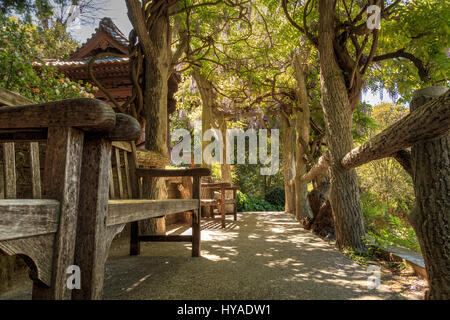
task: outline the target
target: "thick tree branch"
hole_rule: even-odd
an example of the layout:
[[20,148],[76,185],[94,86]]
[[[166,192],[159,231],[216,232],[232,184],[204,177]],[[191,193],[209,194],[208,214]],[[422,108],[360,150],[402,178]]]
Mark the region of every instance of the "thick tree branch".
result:
[[[398,121],[377,135],[361,146],[354,149],[344,156],[341,163],[344,168],[349,170],[369,162],[375,160],[391,156],[397,160],[410,175],[412,175],[411,161],[409,152],[404,149],[419,141],[434,138],[450,132],[450,89],[446,93],[430,101],[404,118]],[[329,157],[328,152],[321,157],[316,165],[306,174],[301,177],[302,181],[309,181],[318,175],[326,171],[329,165]]]
[[[313,45],[318,46],[318,39],[309,32],[302,27],[297,24],[290,15],[287,8],[287,0],[282,0],[282,7],[285,15],[289,22],[297,29],[302,33],[306,35]],[[305,23],[306,17],[303,18],[305,19],[304,21]]]
[[157,57],[156,49],[150,39],[148,31],[145,23],[146,19],[143,13],[143,9],[139,0],[126,0],[128,11],[129,20],[130,19],[139,38],[139,42],[143,49],[144,53],[147,57]]
[[432,100],[418,109],[414,111],[404,118],[398,121],[377,135],[361,146],[354,149],[350,152],[346,154],[341,163],[347,170],[375,160],[390,156],[402,149],[407,148],[419,141],[434,138],[447,133],[450,131],[450,89],[446,93]]
[[329,153],[327,150],[319,159],[316,165],[308,172],[301,177],[301,181],[304,182],[311,181],[311,180],[327,171],[329,166]]
[[412,153],[408,150],[400,150],[391,156],[393,157],[393,158],[397,160],[397,161],[412,178],[413,172],[412,174],[411,154]]
[[189,6],[189,7],[182,8],[174,11],[170,13],[171,16],[174,15],[191,10],[198,7],[212,5],[216,5],[222,2],[222,0],[216,0],[218,1],[210,2],[205,2]]
[[425,82],[429,80],[430,80],[429,71],[425,66],[423,62],[423,61],[416,57],[412,54],[407,52],[405,52],[405,47],[394,52],[389,53],[377,56],[376,55],[373,59],[374,62],[379,61],[390,59],[401,58],[405,58],[409,60],[414,64],[418,71],[421,81]]

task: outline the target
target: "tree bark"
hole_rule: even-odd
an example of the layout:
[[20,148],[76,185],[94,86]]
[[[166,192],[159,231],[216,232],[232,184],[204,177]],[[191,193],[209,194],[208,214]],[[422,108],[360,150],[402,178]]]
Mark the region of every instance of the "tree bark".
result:
[[[430,100],[424,105],[414,111],[409,115],[393,124],[361,146],[352,150],[344,156],[341,162],[342,166],[346,169],[351,169],[369,162],[375,160],[390,156],[395,158],[412,177],[411,153],[407,150],[403,150],[403,148],[408,148],[415,143],[424,140],[433,138],[449,132],[450,128],[450,90],[443,89],[443,94]],[[326,152],[316,164],[307,174],[303,175],[302,180],[308,181],[313,179],[327,170],[329,166],[329,156]]]
[[[214,128],[214,115],[213,113],[214,109],[215,97],[215,93],[212,84],[201,73],[200,68],[194,68],[194,73],[193,75],[197,85],[201,97],[202,103],[202,137],[205,132],[210,129]],[[202,207],[202,216],[207,217],[213,216],[213,207],[208,206],[206,207]],[[207,167],[211,168],[211,165],[204,163],[204,151],[207,146],[210,142],[202,140],[202,167]],[[203,193],[202,197],[209,198],[213,198],[214,192],[205,188],[202,192]]]
[[285,211],[292,214],[295,214],[295,184],[291,182],[295,175],[295,168],[294,145],[293,140],[295,132],[294,133],[294,128],[291,124],[291,120],[287,114],[282,113],[281,119],[282,123],[282,129],[283,161],[283,170],[285,193]]
[[354,149],[346,155],[342,160],[342,165],[347,169],[353,168],[374,160],[390,156],[402,149],[409,147],[418,141],[439,136],[450,131],[450,90],[445,87],[434,87],[437,88],[442,88],[439,92],[444,93],[435,99],[429,99],[425,105],[416,108],[407,116],[393,124],[361,146]]
[[308,152],[308,146],[310,131],[310,112],[307,93],[306,81],[308,52],[303,51],[303,52],[295,54],[293,58],[293,64],[295,76],[297,83],[297,88],[296,92],[298,103],[294,111],[296,126],[295,160],[295,169],[296,173],[295,180],[295,216],[298,221],[304,217],[308,217],[307,202],[307,182],[301,180],[301,178],[307,171],[307,164],[305,159]]
[[[416,201],[415,207],[409,219],[418,237],[425,263],[430,288],[426,295],[426,299],[450,300],[450,294],[450,169],[450,132],[439,137],[418,142],[412,146],[411,151],[413,178]],[[449,89],[445,87],[430,87],[416,92],[410,106],[412,112],[436,96],[442,96]]]
[[312,232],[322,237],[324,237],[330,234],[335,235],[334,224],[332,212],[331,205],[329,201],[330,187],[330,183],[328,179],[326,179],[318,185],[318,187],[311,191],[308,195],[308,199],[313,215],[313,217],[310,223],[310,228]]
[[[219,128],[222,134],[223,140],[222,150],[223,158],[223,162],[221,165],[221,181],[224,182],[232,183],[232,179],[231,164],[227,164],[225,160],[227,140],[227,124],[225,119],[222,115],[218,122],[219,122]],[[233,212],[234,208],[233,204],[228,204],[224,206],[227,213],[232,212]],[[232,198],[233,194],[233,191],[229,190],[224,193],[226,193],[226,197],[227,199]]]
[[[214,109],[215,97],[215,93],[212,84],[203,76],[198,68],[194,68],[194,78],[197,84],[198,90],[199,90],[202,102],[202,135],[208,130],[213,128],[214,115],[213,113]],[[202,142],[202,155],[205,148],[210,142]],[[207,167],[212,167],[204,163],[202,158],[202,166]]]
[[343,72],[337,62],[333,45],[335,34],[335,5],[331,5],[329,0],[319,0],[319,45],[321,72],[322,105],[326,127],[326,134],[330,155],[330,173],[332,186],[330,196],[330,200],[335,220],[336,246],[340,250],[346,247],[350,247],[359,250],[365,250],[364,239],[365,233],[363,223],[358,184],[356,172],[354,169],[348,171],[341,165],[340,161],[352,148],[353,141],[352,134],[352,114]]
[[[171,49],[171,28],[167,10],[161,11],[158,17],[150,29],[147,28],[145,19],[140,2],[135,0],[127,0],[128,14],[135,30],[138,35],[140,44],[145,54],[144,65],[144,106],[146,117],[145,140],[145,145],[146,149],[157,152],[163,155],[167,155],[167,105],[168,81],[171,71],[172,54]],[[162,199],[167,198],[167,193],[164,179],[160,178],[154,178],[146,181],[145,196],[151,199]],[[141,223],[141,232],[146,234],[162,233],[166,231],[162,228],[164,217],[146,220]]]

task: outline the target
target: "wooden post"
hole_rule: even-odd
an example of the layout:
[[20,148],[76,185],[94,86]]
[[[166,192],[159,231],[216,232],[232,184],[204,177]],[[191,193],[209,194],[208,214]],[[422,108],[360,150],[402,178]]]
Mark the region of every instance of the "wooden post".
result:
[[120,155],[120,150],[117,148],[115,148],[115,154],[116,168],[118,181],[119,193],[119,197],[120,199],[124,199],[123,185],[122,180],[121,168]]
[[54,199],[60,201],[60,217],[59,228],[55,237],[52,270],[52,285],[49,287],[35,281],[33,287],[33,299],[49,299],[53,300],[70,299],[71,294],[66,283],[68,275],[66,273],[68,267],[74,264],[74,257],[79,194],[81,162],[82,156],[84,133],[80,130],[69,127],[49,127],[48,133],[43,190],[43,199]]
[[[129,168],[131,191],[131,199],[139,199],[140,197],[139,185],[139,181],[136,175],[136,170],[138,166],[136,152],[136,147],[134,142],[131,142],[132,152],[127,154],[128,164]],[[131,222],[130,239],[130,255],[140,255],[140,244],[139,240],[140,226],[138,221],[134,221],[136,222]]]
[[113,175],[112,167],[112,163],[110,163],[109,166],[109,195],[110,199],[115,199],[115,189]]
[[233,189],[233,193],[234,205],[234,221],[237,221],[237,189]]
[[3,143],[3,154],[4,176],[3,174],[4,179],[5,199],[12,199],[16,198],[16,181],[15,158],[15,146],[13,142]]
[[223,183],[221,186],[221,201],[220,205],[221,217],[221,224],[222,228],[225,228],[225,220],[226,216],[225,207],[225,187]]
[[[14,143],[4,143],[3,146],[3,187],[4,195],[5,199],[16,199],[16,181],[15,158],[15,147]],[[16,256],[10,256],[0,255],[0,289],[7,288],[10,284],[10,276],[14,273],[14,269],[16,262]]]
[[108,254],[107,232],[106,220],[108,209],[108,195],[111,157],[111,142],[101,138],[93,138],[87,137],[84,146],[81,180],[82,188],[80,192],[79,215],[77,230],[76,248],[75,257],[75,264],[79,266],[81,271],[81,289],[74,289],[72,293],[72,298],[76,300],[86,299],[89,300],[101,299],[103,294],[103,285],[106,259]]
[[33,198],[36,199],[40,199],[41,197],[41,182],[40,171],[39,148],[39,143],[37,142],[31,142],[30,145],[31,172],[32,178],[32,190]]
[[193,176],[192,193],[192,199],[198,199],[198,209],[192,212],[192,257],[199,257],[201,254],[200,241],[201,243],[201,208],[200,204],[201,188],[201,176]]

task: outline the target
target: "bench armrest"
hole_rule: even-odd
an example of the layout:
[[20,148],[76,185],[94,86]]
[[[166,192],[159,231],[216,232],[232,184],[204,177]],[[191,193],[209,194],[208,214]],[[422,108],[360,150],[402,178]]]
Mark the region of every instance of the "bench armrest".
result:
[[194,177],[207,176],[211,176],[211,170],[208,168],[201,168],[179,169],[150,169],[140,168],[135,170],[138,177],[177,177],[190,176]]
[[81,99],[70,99],[46,103],[21,106],[10,106],[0,108],[0,128],[5,129],[23,129],[57,127],[75,127],[87,131],[110,131],[115,127],[116,121],[116,116],[110,105],[105,102],[95,99],[79,98]]

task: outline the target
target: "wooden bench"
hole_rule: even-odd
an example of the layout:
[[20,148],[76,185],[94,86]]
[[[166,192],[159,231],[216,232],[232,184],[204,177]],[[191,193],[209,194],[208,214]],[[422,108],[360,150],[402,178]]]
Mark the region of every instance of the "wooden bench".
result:
[[[220,218],[215,218],[213,209],[211,211],[212,217],[201,218],[204,220],[221,221],[222,228],[225,228],[226,222],[226,216],[227,214],[225,206],[228,204],[233,205],[233,212],[229,214],[234,215],[234,221],[237,221],[237,190],[239,190],[239,187],[232,186],[230,183],[222,182],[218,182],[214,183],[202,183],[202,188],[207,189],[211,191],[220,191],[220,198],[218,199],[215,198],[211,199],[201,199],[201,206],[208,207],[218,207],[220,214]],[[232,198],[226,198],[226,191],[233,191],[233,195]]]
[[[82,161],[83,155],[83,146],[86,136],[114,130],[116,115],[109,105],[98,100],[86,99],[74,99],[49,103],[15,107],[0,107],[0,142],[4,143],[4,195],[7,200],[0,200],[0,249],[8,255],[22,255],[30,268],[33,282],[33,299],[70,299],[71,293],[66,284],[68,267],[74,264],[74,258]],[[35,198],[41,198],[40,190],[42,187],[42,199],[26,199],[15,200],[16,180],[14,142],[31,142],[31,150],[33,185],[33,194]],[[43,181],[40,185],[37,146],[38,141],[45,142],[47,146]]]
[[[24,256],[32,271],[33,287],[33,299],[98,299],[102,298],[105,264],[109,247],[115,235],[122,231],[126,223],[132,222],[131,254],[139,254],[139,242],[144,241],[192,241],[192,256],[200,256],[200,177],[210,175],[210,170],[202,168],[183,170],[142,169],[137,166],[133,141],[139,136],[140,128],[136,120],[128,116],[115,113],[108,104],[94,99],[73,99],[45,104],[0,108],[0,142],[34,142],[42,141],[47,143],[44,178],[42,185],[42,199],[0,200],[0,249],[8,255],[19,254]],[[193,176],[192,199],[152,200],[140,199],[140,180],[168,176]],[[191,211],[193,215],[192,222],[193,229],[192,236],[139,236],[138,221],[184,211]],[[113,144],[117,162],[124,159],[116,168],[118,172],[125,168],[125,183],[119,189],[119,199],[109,199],[111,166],[111,155]],[[70,291],[67,287],[67,268],[72,265],[79,265],[81,272],[81,288]],[[11,196],[10,187],[15,165],[10,161],[5,164],[6,190],[7,197]]]
[[[130,254],[137,255],[140,251],[140,242],[149,241],[180,241],[192,243],[192,257],[200,257],[200,180],[202,176],[208,176],[212,173],[206,168],[201,168],[178,170],[150,169],[138,168],[135,145],[132,141],[137,139],[140,134],[140,126],[134,118],[124,115],[117,115],[118,120],[114,135],[102,136],[95,136],[85,142],[81,182],[83,187],[80,193],[80,201],[77,237],[75,257],[75,262],[84,272],[81,282],[81,290],[73,290],[73,299],[102,299],[105,266],[109,247],[114,237],[121,232],[127,223],[131,223]],[[141,187],[148,179],[166,177],[181,177],[193,177],[192,199],[177,199],[155,200],[142,199]],[[139,235],[139,221],[186,211],[192,212],[192,235]],[[111,156],[112,149],[114,154],[115,170],[117,171],[118,199],[110,199],[113,194],[113,187]]]

